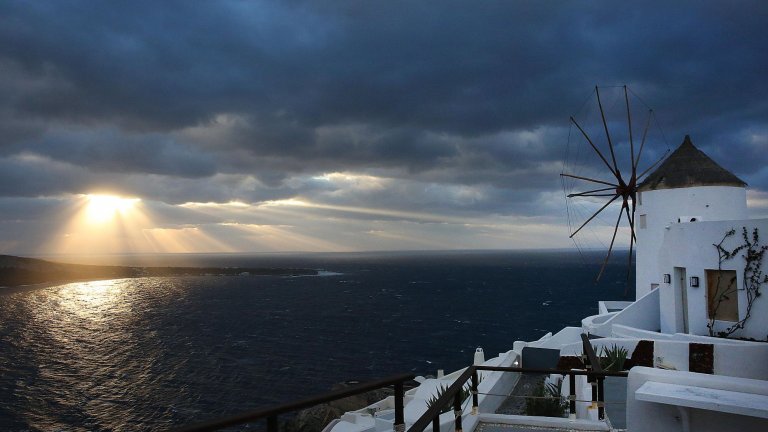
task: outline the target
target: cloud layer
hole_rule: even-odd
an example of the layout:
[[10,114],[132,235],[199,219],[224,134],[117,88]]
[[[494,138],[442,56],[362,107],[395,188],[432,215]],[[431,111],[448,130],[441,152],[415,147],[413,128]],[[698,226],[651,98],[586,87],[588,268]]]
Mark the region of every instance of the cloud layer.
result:
[[[691,134],[696,145],[750,184],[756,197],[768,189],[768,82],[768,40],[764,24],[768,11],[764,2],[674,2],[584,3],[562,2],[279,2],[37,2],[9,1],[0,5],[0,200],[0,238],[5,250],[45,250],[45,240],[31,241],[34,215],[48,203],[99,191],[135,196],[183,222],[166,222],[177,229],[237,223],[271,226],[276,223],[263,215],[266,203],[294,200],[310,204],[286,223],[307,238],[324,239],[308,249],[323,250],[345,226],[359,234],[337,244],[344,250],[367,249],[560,246],[568,243],[547,237],[540,241],[513,236],[492,242],[480,225],[502,230],[533,217],[554,228],[563,227],[564,202],[558,181],[569,133],[568,118],[595,104],[590,95],[594,85],[627,84],[656,113],[659,140],[648,141],[648,161]],[[181,203],[247,203],[249,216],[223,211],[201,218]],[[233,250],[261,250],[257,242],[234,242]],[[624,100],[606,95],[614,113]],[[766,211],[760,199],[752,200],[756,215]],[[400,248],[394,239],[399,230],[406,230]],[[625,127],[624,118],[613,118],[616,128]],[[637,111],[636,126],[645,121],[643,111]],[[437,215],[430,221],[415,214]],[[455,228],[440,231],[440,222]]]

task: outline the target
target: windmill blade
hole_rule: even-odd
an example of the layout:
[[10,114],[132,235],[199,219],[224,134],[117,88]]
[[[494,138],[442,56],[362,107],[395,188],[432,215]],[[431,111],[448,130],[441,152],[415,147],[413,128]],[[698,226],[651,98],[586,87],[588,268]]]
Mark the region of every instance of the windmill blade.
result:
[[611,190],[615,190],[615,188],[613,187],[609,187],[607,188],[603,188],[586,191],[578,193],[567,194],[568,199],[569,198],[581,196],[612,196],[616,193],[614,193],[607,195],[589,195],[593,193],[608,191]]
[[[619,238],[618,229],[622,228],[621,236],[625,235],[623,219],[628,222],[630,234],[630,249],[627,264],[627,281],[635,271],[632,267],[638,240],[635,222],[639,183],[668,158],[669,149],[658,160],[652,159],[653,165],[643,161],[657,156],[655,150],[649,154],[644,147],[647,143],[653,150],[656,126],[660,128],[653,112],[628,85],[607,87],[594,87],[595,98],[589,97],[591,112],[589,123],[579,115],[581,124],[573,116],[569,119],[581,134],[570,132],[568,144],[577,143],[575,157],[584,157],[595,166],[595,173],[585,172],[579,173],[578,169],[569,168],[561,170],[561,178],[569,216],[569,226],[572,230],[570,237],[575,240],[585,235],[584,227],[600,225],[600,235],[596,238],[604,247],[608,246],[606,255],[598,257],[602,264],[596,278],[598,282],[606,272],[613,250]],[[597,223],[596,219],[600,214],[602,218],[616,218],[610,244],[605,241],[608,234],[609,224]],[[601,167],[586,148],[590,148],[603,163]],[[581,166],[567,154],[565,162],[571,161],[577,167]],[[602,140],[601,133],[605,134],[608,150]],[[606,168],[611,173],[611,177],[600,171]],[[608,118],[615,122],[612,126],[608,127]],[[570,219],[574,214],[580,220]],[[644,110],[648,117],[643,121]],[[642,129],[635,131],[634,126],[638,126]],[[630,92],[634,96],[630,102]],[[606,211],[610,207],[610,217]],[[623,95],[624,105],[620,100]],[[627,125],[620,125],[625,120]]]
[[571,115],[570,120],[579,130],[588,142],[593,149],[608,168],[614,176],[618,178],[615,170],[611,166],[607,160],[595,145],[591,139],[588,135],[576,121]]
[[635,229],[634,220],[636,209],[636,202],[634,198],[634,193],[633,195],[632,204],[632,208],[631,217],[629,221],[630,223],[631,232],[632,236],[635,240],[636,241]]
[[618,187],[618,184],[615,184],[604,181],[599,180],[586,177],[578,176],[570,174],[562,173],[561,172],[560,176],[583,180],[592,182],[606,185],[614,187]]
[[661,158],[648,168],[641,174],[636,178],[641,178],[650,171],[654,168],[661,162],[662,162],[670,151],[669,148],[661,157]]
[[600,110],[602,121],[610,151],[614,168],[614,172],[617,173],[619,172],[618,167],[615,156],[614,150],[609,132],[608,130],[604,112],[599,93],[599,89],[596,85],[595,89],[597,97],[598,105]]
[[624,93],[626,105],[627,113],[627,117],[629,137],[630,146],[631,164],[633,168],[632,173],[634,176],[635,172],[635,161],[633,140],[632,131],[632,125],[631,118],[630,107],[628,99],[628,94],[627,87],[628,86],[624,85]]
[[619,224],[623,215],[623,211],[627,204],[625,200],[622,204],[622,208],[619,212],[619,215],[616,222],[611,242],[605,259],[604,260],[599,273],[595,281],[599,281],[604,271],[608,261],[611,255],[613,246],[615,241]]
[[[636,239],[635,235],[634,226],[634,208],[633,208],[631,217],[630,214],[629,206],[628,204],[621,210],[626,210],[627,220],[630,226],[631,230],[631,237],[635,238]],[[634,203],[633,201],[633,205],[634,207]]]
[[580,226],[575,232],[571,234],[569,238],[573,238],[574,234],[575,235],[585,226],[591,221],[609,205],[619,197],[620,195],[616,194],[615,196],[604,205]]
[[632,256],[634,241],[633,243],[634,237],[634,231],[633,229],[633,234],[630,238],[630,244],[628,260],[627,267],[627,282],[625,285],[625,290],[623,295],[626,299],[630,285],[629,284],[631,272]]
[[653,114],[653,110],[650,108],[645,128],[644,129],[643,135],[637,157],[633,165],[633,175],[636,173],[637,167],[639,164],[643,148],[646,141],[647,135],[650,125],[651,118]]
[[627,272],[625,288],[623,296],[626,298],[628,294],[630,277],[631,273],[632,255],[634,243],[636,239],[634,224],[634,220],[636,205],[634,198],[632,201],[632,206],[631,217],[629,211],[629,206],[626,206],[626,211],[627,217],[630,227],[631,232],[630,239],[630,244],[627,267]]
[[571,198],[579,196],[584,197],[609,197],[614,196],[616,195],[615,191],[614,193],[601,193],[603,194],[595,193],[584,193],[570,194],[566,197]]

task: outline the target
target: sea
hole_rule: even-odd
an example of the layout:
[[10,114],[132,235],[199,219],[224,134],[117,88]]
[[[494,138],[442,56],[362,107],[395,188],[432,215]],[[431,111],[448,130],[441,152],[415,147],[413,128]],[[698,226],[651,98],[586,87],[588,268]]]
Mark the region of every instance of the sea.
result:
[[[406,372],[429,377],[441,369],[447,373],[471,364],[476,347],[484,348],[486,359],[510,350],[515,340],[533,340],[567,326],[579,326],[583,317],[598,313],[598,300],[624,300],[627,277],[626,253],[611,262],[599,283],[595,283],[601,257],[572,251],[455,251],[445,252],[119,256],[119,264],[239,267],[309,268],[319,270],[317,276],[201,276],[122,279],[0,289],[0,431],[110,431],[171,430],[183,425],[219,418],[328,391],[336,383],[352,380],[364,381]],[[101,257],[101,264],[117,261],[117,257]]]

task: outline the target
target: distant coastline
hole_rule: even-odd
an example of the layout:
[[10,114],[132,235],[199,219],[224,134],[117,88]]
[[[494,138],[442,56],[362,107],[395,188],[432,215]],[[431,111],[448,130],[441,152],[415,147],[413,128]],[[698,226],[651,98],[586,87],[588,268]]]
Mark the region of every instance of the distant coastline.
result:
[[217,275],[228,276],[308,276],[317,275],[318,271],[313,269],[291,268],[261,268],[239,267],[177,267],[114,266],[96,265],[68,264],[38,259],[4,255],[0,255],[0,287],[13,287],[36,284],[126,278]]

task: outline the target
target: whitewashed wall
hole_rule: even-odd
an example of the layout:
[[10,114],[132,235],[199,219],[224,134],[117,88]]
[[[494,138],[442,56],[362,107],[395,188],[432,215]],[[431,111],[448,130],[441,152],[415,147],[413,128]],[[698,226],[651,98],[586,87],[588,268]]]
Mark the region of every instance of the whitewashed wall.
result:
[[[736,234],[725,241],[724,246],[728,251],[743,243],[742,230],[745,226],[750,236],[754,228],[757,228],[761,236],[760,244],[768,244],[768,218],[754,220],[738,220],[715,222],[702,222],[674,224],[667,230],[659,254],[656,266],[659,272],[659,279],[665,273],[672,275],[673,283],[660,285],[660,316],[662,332],[673,333],[681,331],[682,310],[681,297],[674,289],[674,267],[685,267],[689,328],[689,334],[708,335],[707,324],[708,320],[706,270],[718,270],[718,254],[714,244],[719,243],[727,231],[735,228]],[[764,284],[762,290],[765,294],[755,300],[750,318],[746,323],[745,329],[737,332],[734,336],[766,340],[768,336],[768,284]],[[736,270],[738,287],[742,287],[745,260],[740,256],[723,263],[722,270]],[[739,312],[742,317],[747,309],[747,293],[739,289]],[[700,286],[696,288],[690,286],[689,281],[692,276],[699,276]],[[768,260],[764,260],[763,265],[768,271]],[[721,328],[730,323],[721,323]]]
[[[660,283],[660,274],[657,258],[667,227],[677,224],[679,218],[684,222],[695,216],[699,221],[715,221],[747,218],[746,189],[742,187],[714,186],[698,186],[700,187],[664,189],[642,192],[636,212],[637,259],[636,284],[636,300],[650,291],[652,283]],[[645,215],[646,228],[640,228],[639,223],[642,215]]]
[[659,294],[658,289],[647,293],[641,298],[619,312],[587,317],[582,320],[582,328],[584,332],[604,337],[612,336],[612,325],[621,325],[651,331],[657,331],[660,327],[660,307]]

